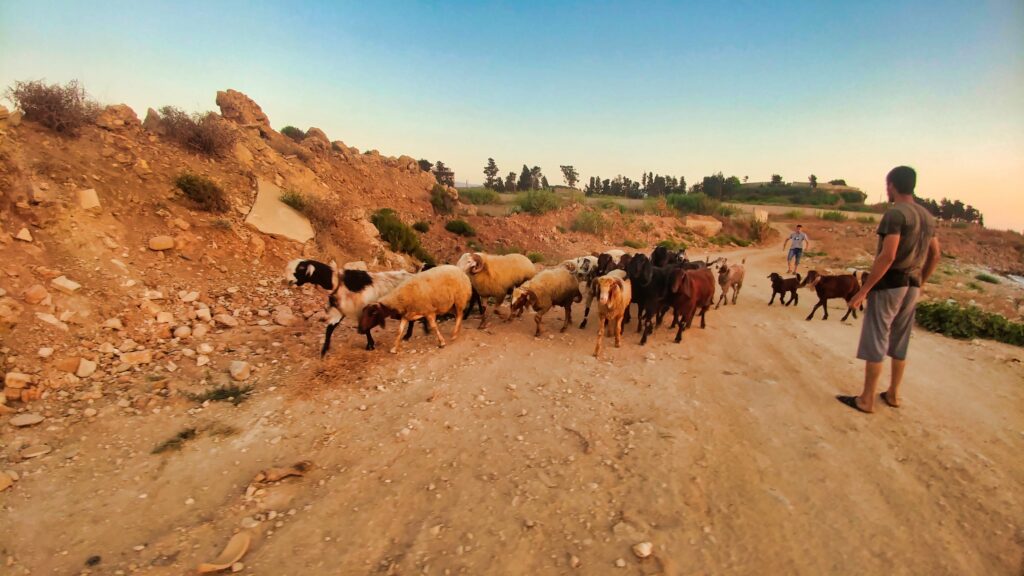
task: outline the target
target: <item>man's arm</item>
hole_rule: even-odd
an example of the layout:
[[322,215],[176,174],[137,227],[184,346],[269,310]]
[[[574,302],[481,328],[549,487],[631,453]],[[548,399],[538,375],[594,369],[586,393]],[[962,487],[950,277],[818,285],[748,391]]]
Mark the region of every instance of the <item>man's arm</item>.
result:
[[922,273],[922,284],[926,283],[928,279],[936,269],[941,259],[941,250],[938,238],[934,237],[930,240],[928,252]]
[[895,260],[900,238],[900,234],[889,234],[884,237],[881,250],[875,259],[868,277],[859,291],[849,303],[850,308],[856,308],[860,306],[866,298],[871,289],[879,282],[889,269]]
[[786,251],[788,245],[791,239],[791,237],[787,237],[785,241],[784,240],[783,250]]

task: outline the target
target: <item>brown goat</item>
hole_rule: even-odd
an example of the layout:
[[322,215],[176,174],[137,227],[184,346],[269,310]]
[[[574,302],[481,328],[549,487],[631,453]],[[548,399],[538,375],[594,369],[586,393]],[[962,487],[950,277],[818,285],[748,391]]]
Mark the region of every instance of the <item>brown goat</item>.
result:
[[603,338],[607,329],[613,328],[616,347],[621,347],[623,317],[631,301],[631,281],[611,274],[597,278],[595,282],[599,296],[599,326],[594,356],[600,358],[602,347]]
[[745,257],[740,264],[729,265],[724,259],[718,269],[718,282],[722,290],[721,296],[715,308],[718,309],[723,302],[729,303],[727,296],[729,288],[733,288],[732,304],[736,305],[739,291],[742,287],[745,273]]
[[[784,278],[777,273],[773,272],[767,278],[771,281],[773,292],[769,305],[773,305],[776,295],[780,296],[780,301],[785,307],[791,304],[798,305],[798,289],[801,283],[801,276],[798,272],[795,278]],[[790,295],[788,303],[786,300],[786,295],[787,291]]]
[[[813,308],[806,320],[811,320],[819,307],[823,308],[824,312],[823,321],[828,319],[827,299],[842,298],[848,303],[857,293],[860,289],[860,282],[855,274],[837,275],[823,275],[812,269],[800,285],[801,287],[809,285],[816,291],[819,301]],[[858,319],[855,309],[849,308],[840,321],[845,321],[852,312],[854,319]]]
[[673,324],[678,326],[674,342],[681,342],[683,331],[691,326],[697,310],[700,309],[701,329],[705,329],[705,314],[714,301],[715,289],[715,278],[709,269],[705,268],[696,270],[675,269],[671,281],[671,302],[674,317]]

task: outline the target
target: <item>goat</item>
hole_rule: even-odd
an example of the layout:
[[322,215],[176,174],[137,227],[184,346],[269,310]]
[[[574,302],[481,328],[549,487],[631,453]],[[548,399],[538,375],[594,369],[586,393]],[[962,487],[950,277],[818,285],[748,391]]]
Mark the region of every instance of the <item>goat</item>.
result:
[[[798,305],[798,291],[801,281],[801,276],[798,272],[795,278],[789,278],[785,279],[777,273],[773,272],[767,278],[771,281],[773,292],[769,305],[773,304],[776,296],[780,295],[780,301],[785,307],[791,304]],[[788,303],[786,300],[786,295],[787,291],[790,295]]]
[[[823,321],[828,319],[827,299],[842,298],[848,303],[857,293],[860,289],[860,282],[855,274],[839,275],[822,275],[815,270],[811,270],[800,285],[801,287],[809,285],[816,291],[819,301],[815,305],[807,318],[808,321],[812,319],[819,306],[824,310]],[[849,308],[840,321],[845,321],[852,312],[854,319],[857,319],[857,312],[852,308]]]
[[451,337],[453,341],[460,332],[464,308],[468,305],[472,290],[469,278],[456,266],[442,265],[420,273],[411,278],[383,297],[378,301],[365,307],[359,320],[359,333],[367,333],[377,326],[384,326],[386,318],[400,319],[398,335],[390,352],[398,353],[403,334],[412,320],[425,319],[436,334],[440,347],[445,347],[446,343],[437,326],[436,317],[454,311],[455,323]]
[[737,303],[738,295],[743,283],[745,272],[744,266],[745,262],[745,257],[740,264],[729,265],[724,259],[718,269],[718,283],[721,287],[722,291],[721,296],[715,308],[718,309],[723,302],[728,303],[727,292],[731,287],[733,291],[732,302],[733,306]]
[[[312,283],[329,292],[327,309],[328,321],[320,356],[324,357],[329,349],[333,332],[343,319],[348,316],[358,319],[364,307],[374,302],[411,277],[412,273],[401,271],[373,272],[345,269],[338,271],[334,265],[311,260],[294,259],[287,264],[285,275],[289,284],[301,286],[308,283]],[[365,333],[367,339],[366,350],[370,351],[375,349],[375,343],[370,332]],[[412,326],[409,326],[405,339],[411,338]],[[423,330],[427,332],[427,322],[423,320]]]
[[594,356],[600,358],[603,340],[606,331],[609,326],[614,330],[615,346],[621,347],[623,317],[628,308],[631,301],[631,282],[627,279],[621,278],[622,274],[612,274],[595,278],[595,283],[599,297],[599,316],[600,320]]
[[701,330],[706,327],[705,316],[714,299],[715,289],[715,279],[711,271],[706,268],[691,270],[677,268],[672,272],[671,283],[671,303],[673,310],[673,325],[678,327],[674,342],[681,342],[683,331],[691,327],[693,318],[699,308],[701,312]]
[[675,268],[671,266],[655,267],[646,254],[636,254],[632,259],[626,269],[627,274],[632,284],[632,301],[638,304],[638,332],[643,327],[643,333],[640,344],[644,345],[654,328],[654,318],[658,318],[659,322],[669,300],[672,274]]
[[591,306],[596,294],[593,282],[597,275],[598,263],[599,261],[597,256],[584,256],[564,261],[561,265],[572,273],[580,284],[580,291],[585,301],[584,317],[579,327],[582,329],[586,327]]
[[671,265],[680,265],[687,261],[686,257],[685,250],[671,251],[665,246],[659,245],[652,252],[650,258],[653,265],[659,267]]

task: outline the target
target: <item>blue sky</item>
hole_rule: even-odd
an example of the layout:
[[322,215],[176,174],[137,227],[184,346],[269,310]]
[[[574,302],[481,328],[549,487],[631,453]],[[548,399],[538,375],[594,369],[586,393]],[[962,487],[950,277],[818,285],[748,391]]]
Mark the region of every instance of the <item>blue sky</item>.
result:
[[690,183],[716,171],[762,180],[777,172],[790,180],[843,178],[879,198],[887,169],[904,162],[919,169],[919,193],[929,197],[955,196],[982,209],[990,226],[1024,228],[1024,199],[1019,181],[1024,169],[1024,4],[1018,0],[989,2],[899,2],[561,3],[187,2],[6,2],[0,3],[0,85],[22,79],[81,80],[95,97],[106,103],[126,102],[143,116],[146,108],[170,104],[191,110],[215,109],[214,92],[231,87],[247,93],[261,105],[275,126],[321,127],[330,137],[364,149],[446,161],[461,181],[479,182],[488,156],[495,158],[503,172],[539,164],[552,182],[560,181],[559,164],[574,164],[584,177],[626,175],[637,179],[644,170],[685,176]]

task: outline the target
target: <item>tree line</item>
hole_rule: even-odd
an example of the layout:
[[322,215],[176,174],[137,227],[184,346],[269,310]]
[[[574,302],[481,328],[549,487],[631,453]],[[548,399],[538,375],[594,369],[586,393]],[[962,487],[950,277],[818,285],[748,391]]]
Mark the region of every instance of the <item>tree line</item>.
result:
[[983,215],[979,210],[968,204],[965,205],[961,200],[957,199],[952,200],[945,198],[938,202],[933,199],[926,199],[915,196],[915,201],[927,210],[936,218],[944,221],[974,223],[984,226],[984,220]]

